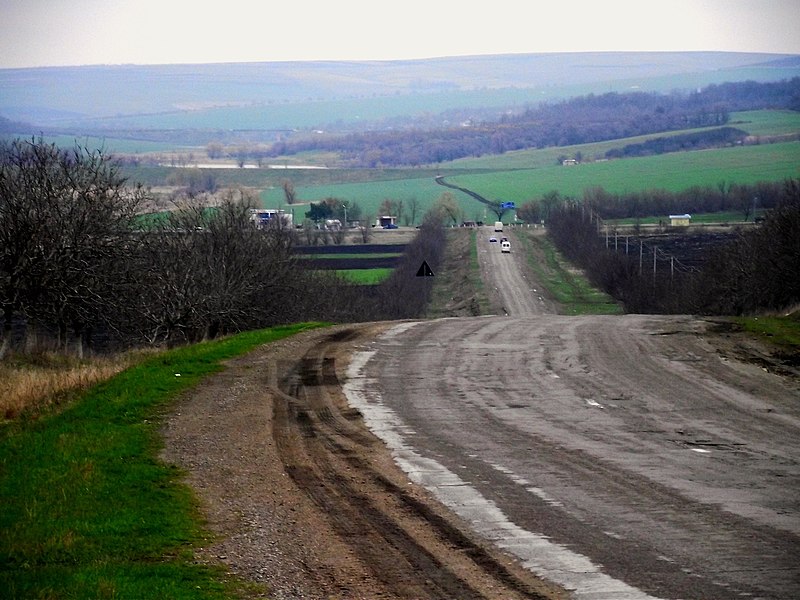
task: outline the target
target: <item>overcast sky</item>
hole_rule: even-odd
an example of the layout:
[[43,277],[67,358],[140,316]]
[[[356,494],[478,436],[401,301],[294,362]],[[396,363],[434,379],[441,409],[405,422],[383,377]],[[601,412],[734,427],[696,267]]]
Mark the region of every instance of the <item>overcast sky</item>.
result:
[[305,60],[383,60],[481,54],[598,51],[677,51],[709,50],[800,54],[800,0],[573,0],[565,2],[530,0],[492,0],[471,5],[463,0],[403,0],[395,2],[356,0],[226,0],[208,3],[196,0],[0,0],[0,68],[97,64],[147,64]]

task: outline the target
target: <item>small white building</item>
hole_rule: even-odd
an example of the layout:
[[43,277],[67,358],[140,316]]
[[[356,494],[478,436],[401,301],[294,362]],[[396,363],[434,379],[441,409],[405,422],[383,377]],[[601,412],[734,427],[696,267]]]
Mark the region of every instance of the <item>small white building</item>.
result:
[[669,215],[670,223],[671,226],[689,226],[691,223],[691,215],[687,214],[681,215]]
[[383,216],[379,216],[376,220],[376,227],[397,227],[397,216],[385,215]]

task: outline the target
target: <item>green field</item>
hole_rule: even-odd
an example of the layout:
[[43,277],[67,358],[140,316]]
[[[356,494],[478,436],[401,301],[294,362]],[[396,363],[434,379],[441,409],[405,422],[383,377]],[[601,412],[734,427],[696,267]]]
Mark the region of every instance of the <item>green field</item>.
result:
[[[536,199],[555,189],[562,195],[579,199],[586,188],[601,187],[611,193],[624,193],[647,189],[661,189],[674,192],[697,186],[715,186],[721,182],[746,184],[800,177],[800,141],[790,141],[614,160],[600,160],[608,150],[659,136],[641,136],[634,138],[574,146],[512,152],[501,155],[459,160],[441,165],[441,172],[447,176],[447,181],[474,191],[490,200],[513,201],[519,204]],[[392,178],[376,181],[297,186],[296,190],[302,202],[317,202],[327,197],[357,202],[365,215],[375,215],[383,199],[403,200],[407,206],[410,199],[415,198],[421,207],[419,218],[447,189],[435,184],[432,171],[419,178],[418,170],[408,169],[406,179],[398,179],[398,171],[390,171]],[[789,111],[750,111],[731,114],[731,123],[755,136],[780,136],[800,133],[800,114]],[[456,196],[466,219],[483,220],[491,219],[484,206],[466,194],[453,190],[448,190]],[[261,197],[265,206],[271,207],[283,203],[282,189],[275,188],[262,190]],[[574,167],[563,167],[557,162],[560,156],[575,156],[579,151],[586,162]],[[301,217],[306,208],[297,207],[295,215]],[[677,135],[683,131],[664,135]]]
[[[580,199],[586,189],[600,186],[610,193],[624,193],[647,189],[661,189],[675,192],[695,186],[715,187],[720,182],[746,184],[800,177],[800,141],[677,153],[610,161],[584,163],[572,168],[553,164],[525,169],[502,170],[499,157],[492,158],[496,170],[447,177],[447,181],[476,192],[490,200],[513,201],[519,205],[538,198],[555,189],[563,196]],[[419,218],[446,191],[452,192],[458,200],[466,219],[485,220],[492,218],[483,205],[464,193],[438,186],[432,178],[312,186],[296,188],[302,202],[317,202],[329,197],[358,202],[364,215],[375,215],[380,204],[385,199],[403,200],[408,207],[408,200],[415,198],[420,205]],[[283,191],[273,189],[262,192],[261,197],[265,207],[283,206]],[[308,207],[293,207],[295,221],[300,220]],[[520,157],[514,156],[508,159],[515,164]],[[549,150],[550,155],[558,150]]]
[[777,181],[793,177],[800,177],[800,142],[790,142],[666,154],[661,155],[581,164],[574,167],[555,166],[515,171],[498,171],[485,174],[472,174],[449,178],[450,182],[474,191],[490,199],[510,200],[519,203],[538,198],[555,189],[563,196],[581,198],[585,189],[599,186],[612,193],[634,192],[645,189],[661,189],[669,191],[679,191],[695,186],[715,186],[720,182],[748,184],[764,181]]
[[[330,197],[357,203],[362,210],[362,218],[375,217],[383,200],[403,201],[406,213],[414,200],[418,206],[414,225],[445,191],[456,197],[466,220],[493,220],[491,212],[467,194],[437,185],[434,180],[437,174],[445,175],[448,182],[472,190],[492,201],[513,201],[518,204],[539,199],[548,192],[557,191],[563,196],[581,199],[585,189],[600,187],[611,193],[624,193],[650,189],[679,191],[695,186],[715,187],[722,182],[729,184],[752,184],[800,177],[800,141],[788,141],[615,160],[601,160],[608,150],[666,135],[677,135],[683,131],[582,145],[510,152],[505,154],[443,163],[437,168],[394,169],[219,169],[213,173],[220,187],[241,185],[256,190],[264,207],[286,209],[297,223],[302,221],[310,203]],[[731,114],[731,124],[755,136],[788,136],[800,134],[800,114],[789,111],[751,111]],[[167,167],[138,167],[124,170],[131,180],[154,186],[161,185],[173,170]],[[287,180],[294,184],[298,201],[294,206],[286,205],[282,185]],[[559,157],[583,155],[584,162],[574,167],[561,167]],[[302,158],[311,165],[319,162],[313,155]],[[296,163],[298,156],[284,161]]]
[[270,208],[278,206],[292,213],[294,222],[300,222],[308,208],[307,203],[320,201],[332,197],[357,203],[362,209],[362,218],[377,216],[379,205],[386,199],[403,201],[407,211],[411,200],[416,200],[419,206],[416,220],[414,224],[418,224],[424,214],[445,191],[454,192],[468,218],[473,218],[478,214],[483,214],[484,206],[465,194],[437,185],[433,176],[422,178],[413,170],[408,170],[409,179],[396,179],[358,183],[349,183],[296,187],[297,194],[302,206],[286,206],[282,189],[270,189],[260,192],[263,205]]
[[[640,144],[648,140],[685,134],[700,131],[700,129],[689,129],[585,144],[509,152],[505,154],[474,158],[466,158],[446,163],[447,168],[489,169],[494,170],[526,169],[559,166],[559,157],[574,157],[580,152],[588,161],[602,159],[609,150],[620,149],[629,144]],[[737,112],[730,115],[731,126],[741,129],[754,136],[768,136],[800,134],[800,113],[789,111],[778,111],[764,110],[760,111]]]
[[[205,156],[205,149],[177,146],[173,143],[126,139],[111,137],[76,136],[58,135],[56,136],[42,136],[46,143],[53,143],[62,148],[72,148],[75,144],[92,150],[101,148],[109,152],[127,154],[139,154],[174,151],[194,152],[198,156]],[[20,137],[19,135],[0,134],[0,139],[10,140]]]
[[340,276],[352,283],[360,285],[377,285],[388,279],[394,270],[391,268],[376,268],[374,269],[352,269],[336,270],[335,272]]
[[729,125],[739,128],[754,136],[768,136],[783,135],[800,132],[800,112],[784,110],[762,110],[731,113]]

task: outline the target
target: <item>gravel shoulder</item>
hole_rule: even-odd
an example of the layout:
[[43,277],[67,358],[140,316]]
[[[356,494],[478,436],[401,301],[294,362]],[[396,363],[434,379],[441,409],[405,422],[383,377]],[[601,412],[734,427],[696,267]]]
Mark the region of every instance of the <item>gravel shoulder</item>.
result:
[[226,369],[185,396],[165,422],[163,459],[184,469],[187,483],[196,491],[213,537],[199,555],[208,564],[223,564],[232,574],[265,587],[253,589],[252,597],[321,599],[326,598],[566,598],[558,588],[538,580],[511,558],[476,537],[467,526],[399,471],[385,445],[367,430],[359,413],[349,407],[340,387],[351,351],[366,344],[390,324],[376,323],[309,331],[259,349],[228,364]]

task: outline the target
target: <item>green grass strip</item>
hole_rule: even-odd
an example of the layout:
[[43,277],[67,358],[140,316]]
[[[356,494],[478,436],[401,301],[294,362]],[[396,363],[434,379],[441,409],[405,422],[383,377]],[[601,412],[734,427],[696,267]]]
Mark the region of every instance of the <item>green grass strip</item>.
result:
[[344,269],[334,271],[349,282],[360,285],[378,285],[390,277],[394,270],[393,268],[376,268],[372,269]]
[[541,284],[560,305],[560,313],[572,315],[597,314],[620,314],[624,311],[610,296],[592,286],[586,278],[572,268],[555,247],[546,235],[526,235],[522,232],[516,237],[521,240],[529,262]]
[[159,353],[84,393],[61,412],[28,417],[3,425],[0,435],[0,594],[4,598],[234,598],[246,584],[229,581],[221,569],[193,564],[194,550],[208,539],[192,491],[180,481],[181,471],[159,460],[161,419],[177,396],[194,386],[204,377],[222,369],[222,361],[246,353],[256,347],[323,324],[312,323],[251,332]]
[[484,282],[480,272],[480,266],[478,256],[478,249],[477,234],[476,230],[470,230],[470,252],[469,256],[470,276],[470,281],[472,281],[475,288],[479,306],[480,314],[485,315],[491,313],[490,303],[486,291]]
[[800,310],[796,310],[792,313],[784,316],[737,317],[733,320],[746,330],[787,351],[795,353],[800,349]]

